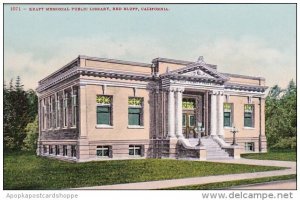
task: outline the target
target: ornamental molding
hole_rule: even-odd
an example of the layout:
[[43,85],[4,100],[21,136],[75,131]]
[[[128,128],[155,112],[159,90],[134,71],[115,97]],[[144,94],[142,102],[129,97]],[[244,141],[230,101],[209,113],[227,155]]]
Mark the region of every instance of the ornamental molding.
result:
[[123,87],[130,88],[143,89],[147,89],[149,83],[134,83],[118,81],[102,80],[96,80],[84,79],[80,79],[80,84],[91,85],[104,85],[112,87]]
[[223,96],[224,94],[224,92],[219,90],[212,90],[208,92],[210,93],[208,94],[213,95],[218,95]]
[[107,78],[112,78],[124,80],[130,80],[149,81],[154,79],[151,75],[135,73],[124,72],[98,69],[86,68],[78,67],[74,67],[70,69],[53,78],[46,81],[40,83],[36,90],[39,93],[59,83],[77,75],[86,76],[102,77]]
[[180,80],[170,80],[170,84],[178,84],[191,85],[195,85],[210,86],[221,86],[223,85],[219,84],[212,82],[203,82],[199,81],[195,82],[197,81]]
[[253,97],[264,97],[266,94],[263,92],[248,91],[240,90],[225,89],[224,92],[226,95],[233,96],[241,96],[248,97],[250,95]]
[[267,86],[251,85],[244,84],[232,83],[226,83],[225,85],[225,89],[236,90],[244,91],[255,92],[259,92],[264,93],[265,91],[268,87]]
[[210,67],[202,60],[204,59],[200,57],[198,61],[194,63],[188,64],[187,66],[176,70],[170,71],[166,73],[161,75],[162,77],[170,75],[178,75],[176,76],[180,78],[180,76],[187,77],[185,78],[193,77],[208,78],[213,79],[217,81],[221,81],[225,82],[225,81],[229,80],[229,77],[221,73],[217,72],[217,70]]

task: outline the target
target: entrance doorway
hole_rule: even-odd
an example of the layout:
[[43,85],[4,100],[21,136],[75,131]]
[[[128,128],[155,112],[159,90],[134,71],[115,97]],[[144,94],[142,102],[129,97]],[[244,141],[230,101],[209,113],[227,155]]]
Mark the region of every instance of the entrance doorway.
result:
[[183,98],[182,111],[182,122],[183,134],[185,137],[186,138],[197,138],[196,125],[197,125],[196,104],[196,99],[194,98]]
[[197,138],[197,134],[195,128],[196,130],[196,116],[194,112],[192,111],[186,111],[182,113],[183,120],[182,118],[183,136],[184,134],[185,138]]

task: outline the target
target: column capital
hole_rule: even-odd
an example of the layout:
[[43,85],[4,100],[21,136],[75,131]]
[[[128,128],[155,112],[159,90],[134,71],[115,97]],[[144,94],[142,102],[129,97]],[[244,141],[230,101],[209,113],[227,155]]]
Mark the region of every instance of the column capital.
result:
[[208,92],[210,93],[208,94],[213,95],[217,95],[218,91],[214,90],[212,90]]
[[174,87],[170,87],[166,89],[166,91],[171,92],[175,92],[176,90],[176,88]]
[[177,90],[175,91],[181,93],[185,90],[184,89],[183,87],[178,87],[174,89]]
[[223,96],[224,95],[224,91],[216,90],[212,90],[208,92],[210,93],[208,94],[213,95],[222,95]]

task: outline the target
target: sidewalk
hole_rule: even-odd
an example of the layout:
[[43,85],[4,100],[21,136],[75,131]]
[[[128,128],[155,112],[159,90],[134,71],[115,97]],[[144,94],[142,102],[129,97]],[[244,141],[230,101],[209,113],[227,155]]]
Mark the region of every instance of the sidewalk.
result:
[[215,162],[242,164],[258,165],[269,166],[288,167],[289,169],[271,171],[250,173],[235,174],[221,175],[201,177],[186,178],[180,179],[164,180],[158,181],[142,182],[122,184],[108,185],[77,188],[75,189],[81,189],[104,190],[120,190],[124,189],[129,190],[131,189],[138,190],[159,189],[166,188],[182,186],[191,185],[213,183],[238,180],[258,178],[276,176],[285,175],[296,174],[296,162],[282,161],[258,160],[249,159],[245,159],[241,158],[242,159],[230,160],[219,160]]
[[232,190],[245,190],[249,189],[254,190],[268,190],[272,189],[272,190],[276,189],[278,190],[282,189],[293,190],[297,189],[297,185],[296,180],[287,180],[283,181],[277,181],[265,183],[254,184],[250,185],[239,186],[230,188],[227,189]]

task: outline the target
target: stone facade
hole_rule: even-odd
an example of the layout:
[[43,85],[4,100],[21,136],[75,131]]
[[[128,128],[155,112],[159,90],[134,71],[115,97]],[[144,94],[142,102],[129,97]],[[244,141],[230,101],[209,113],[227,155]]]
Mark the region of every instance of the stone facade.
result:
[[[206,160],[206,147],[191,144],[202,137],[211,138],[225,151],[232,157],[238,158],[240,152],[248,151],[255,152],[265,152],[267,148],[264,128],[265,124],[264,112],[265,108],[264,93],[266,89],[264,78],[217,72],[217,66],[205,63],[201,57],[198,61],[192,62],[161,58],[154,59],[151,64],[124,61],[83,56],[80,56],[63,67],[40,81],[37,89],[39,100],[39,125],[38,155],[54,157],[60,159],[81,162],[93,160],[122,159],[151,158],[193,158]],[[238,129],[236,136],[238,147],[230,145],[233,139],[232,128]],[[228,106],[225,109],[225,105],[231,105],[228,112]]]

